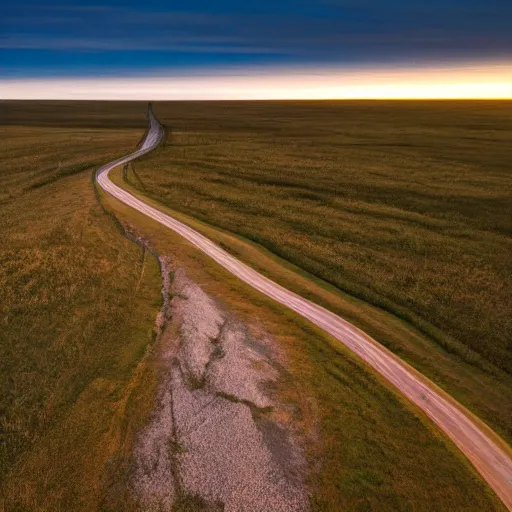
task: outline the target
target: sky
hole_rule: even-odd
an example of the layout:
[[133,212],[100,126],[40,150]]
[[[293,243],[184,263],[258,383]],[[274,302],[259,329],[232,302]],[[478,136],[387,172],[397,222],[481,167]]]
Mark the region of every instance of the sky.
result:
[[20,97],[134,99],[171,99],[360,97],[512,97],[512,0],[238,0],[195,1],[171,0],[77,2],[57,0],[29,2],[10,2],[0,12],[0,98]]

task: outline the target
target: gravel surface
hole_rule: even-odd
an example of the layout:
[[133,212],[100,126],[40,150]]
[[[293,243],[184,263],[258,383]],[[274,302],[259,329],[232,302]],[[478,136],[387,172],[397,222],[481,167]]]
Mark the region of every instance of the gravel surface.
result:
[[[270,412],[282,406],[267,391],[269,383],[279,379],[279,373],[271,358],[268,342],[264,345],[252,337],[247,327],[223,309],[186,276],[181,269],[174,274],[170,312],[172,320],[162,332],[164,373],[157,397],[157,406],[150,423],[140,436],[135,451],[134,491],[144,510],[170,510],[177,500],[193,496],[203,502],[207,510],[259,512],[296,512],[308,510],[308,498],[303,482],[305,460],[298,444],[289,431],[274,421]],[[178,330],[180,335],[170,335]]]

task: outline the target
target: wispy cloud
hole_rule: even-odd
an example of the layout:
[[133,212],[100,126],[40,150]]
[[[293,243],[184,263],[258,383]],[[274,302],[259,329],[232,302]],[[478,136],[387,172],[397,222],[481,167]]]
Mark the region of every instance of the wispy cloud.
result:
[[283,49],[260,46],[251,46],[243,44],[235,38],[197,37],[181,37],[165,37],[153,40],[149,39],[102,39],[80,38],[54,38],[8,37],[0,38],[0,49],[20,49],[43,50],[78,51],[149,51],[195,53],[241,53],[245,54],[256,53],[260,54],[285,53]]
[[205,11],[201,12],[171,9],[165,10],[142,8],[132,8],[124,6],[106,5],[65,5],[35,4],[31,6],[25,6],[23,10],[25,16],[8,16],[4,19],[12,20],[29,19],[44,21],[49,20],[79,20],[93,16],[102,16],[104,20],[109,20],[124,23],[142,24],[147,23],[166,23],[192,25],[211,25],[229,23],[234,20],[236,16]]
[[212,51],[223,49],[227,52],[271,52],[290,53],[294,46],[303,46],[314,50],[317,45],[347,44],[354,43],[375,44],[416,43],[445,43],[450,38],[431,35],[379,34],[345,34],[314,37],[270,37],[266,39],[267,46],[258,46],[258,38],[251,39],[238,36],[197,36],[182,34],[153,37],[109,38],[66,37],[35,37],[18,34],[10,37],[0,37],[0,48],[7,49],[40,49],[63,50],[151,50],[162,51],[178,49],[182,51],[201,51],[208,48]]

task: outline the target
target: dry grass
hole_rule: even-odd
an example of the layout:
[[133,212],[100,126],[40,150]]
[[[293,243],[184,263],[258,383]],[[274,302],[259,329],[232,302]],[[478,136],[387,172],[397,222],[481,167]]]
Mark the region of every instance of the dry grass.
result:
[[[312,509],[316,511],[357,510],[394,511],[419,510],[503,510],[501,506],[462,456],[417,409],[396,396],[392,390],[334,340],[293,313],[248,287],[169,230],[112,198],[106,197],[105,204],[120,219],[138,227],[141,233],[153,243],[159,253],[171,255],[176,266],[185,266],[188,275],[206,291],[253,328],[256,336],[261,335],[263,330],[271,335],[287,354],[289,374],[279,387],[282,400],[296,405],[293,420],[303,434],[307,448],[311,471],[309,479]],[[214,239],[215,229],[204,230]],[[123,180],[119,169],[115,180]],[[217,231],[217,237],[222,238],[223,234]]]
[[220,118],[213,109],[204,108],[202,123],[192,120],[186,129],[167,104],[155,110],[172,131],[167,148],[136,166],[140,187],[172,207],[259,243],[274,253],[347,292],[407,320],[448,349],[467,359],[482,359],[511,373],[512,355],[508,342],[512,327],[508,306],[510,295],[510,239],[512,135],[512,103],[440,104],[413,104],[365,107],[343,103],[296,106],[276,103],[226,109]]
[[[145,271],[135,294],[142,272],[142,249],[124,237],[117,226],[98,204],[90,174],[99,161],[108,161],[132,148],[141,134],[137,131],[72,130],[2,127],[0,181],[1,185],[0,288],[1,319],[0,342],[0,495],[7,510],[96,510],[116,490],[123,473],[132,436],[150,407],[153,387],[151,372],[145,372],[145,352],[152,339],[152,329],[160,300],[160,279],[158,265],[153,257],[144,258]],[[42,179],[47,184],[33,188]]]
[[[344,299],[326,299],[317,288],[309,297],[343,314],[420,370],[485,420],[509,441],[512,437],[512,411],[507,405],[512,399],[509,298],[511,294],[510,267],[510,173],[512,125],[505,114],[512,109],[512,102],[337,103],[169,104],[155,105],[155,112],[170,125],[169,144],[136,164],[129,183],[176,211],[183,212],[256,243],[292,263],[323,288],[335,294],[341,291]],[[360,305],[347,307],[357,299],[379,308],[380,325],[368,318],[370,312]],[[410,328],[408,333],[399,334],[387,311]],[[261,268],[260,259],[255,253],[250,263]],[[277,270],[271,275],[283,283],[283,273]],[[284,284],[296,288],[296,279],[289,278]],[[239,251],[230,238],[225,247]]]
[[[141,360],[159,298],[156,267],[149,274],[147,283],[134,298],[134,281],[140,277],[140,250],[122,238],[93,199],[89,173],[78,169],[88,158],[69,157],[69,176],[59,170],[48,149],[48,170],[22,179],[8,177],[9,191],[0,204],[9,249],[20,249],[57,253],[13,278],[20,302],[1,310],[3,315],[12,308],[24,321],[11,325],[0,345],[3,360],[9,361],[0,389],[9,389],[9,401],[2,403],[2,414],[16,410],[24,429],[14,459],[9,457],[0,474],[11,509],[123,510],[128,508],[123,476],[132,435],[147,414],[155,384],[152,358]],[[394,111],[394,123],[389,122],[390,105],[294,103],[224,104],[158,104],[154,110],[175,129],[170,138],[176,147],[165,148],[135,164],[135,170],[152,193],[178,209],[206,218],[215,225],[236,220],[235,233],[251,231],[261,243],[276,228],[289,261],[308,261],[331,235],[337,244],[339,236],[320,231],[334,212],[340,211],[337,228],[364,226],[359,242],[345,241],[354,254],[365,253],[368,243],[386,229],[379,216],[403,230],[415,223],[400,217],[410,215],[405,204],[385,205],[391,190],[406,188],[396,166],[411,161],[406,149],[376,145],[385,125],[389,136],[407,137],[413,120],[422,114],[436,124],[450,124],[449,115],[467,117],[476,127],[485,125],[491,107],[475,105],[476,112],[467,114],[467,104],[446,106],[443,115],[422,104]],[[504,509],[459,452],[415,408],[406,403],[332,339],[238,281],[169,231],[108,197],[101,198],[118,218],[140,227],[162,254],[171,254],[203,288],[243,319],[271,333],[288,354],[290,376],[280,389],[283,398],[296,403],[301,411],[294,419],[307,437],[314,510],[500,510]],[[394,315],[370,304],[375,296],[362,294],[361,301],[253,243],[182,214],[182,218],[270,276],[351,320],[437,381],[506,436],[512,423],[506,404],[511,389],[510,378],[482,354],[475,358],[454,336],[429,321],[427,327],[391,308]],[[107,132],[105,126],[144,126],[143,104],[5,103],[0,103],[0,118],[12,124],[39,123],[53,128],[15,128],[20,131],[58,134],[61,126],[76,126],[72,133],[87,133],[91,140],[80,142],[99,148],[101,138],[110,137],[108,144],[90,154],[108,161],[138,139],[134,132]],[[394,245],[389,233],[369,255],[385,254],[392,271],[397,253],[405,258],[411,249]],[[38,283],[35,296],[52,282],[51,307],[34,308],[30,293],[32,280]],[[327,164],[342,151],[345,173],[337,173]],[[468,160],[485,161],[482,152],[464,146]],[[377,151],[386,162],[390,169],[372,169]],[[344,189],[365,200],[353,210]],[[355,274],[348,274],[362,290],[367,283]],[[80,152],[62,142],[61,154]],[[366,271],[375,267],[370,258],[358,267]],[[301,194],[322,195],[321,205]],[[331,252],[320,250],[320,269]],[[51,176],[50,182],[35,189],[30,186]],[[266,223],[255,222],[261,211],[267,212]],[[433,144],[429,152],[434,161],[440,149]],[[367,137],[363,152],[356,138]],[[197,185],[181,178],[189,172]],[[437,199],[427,193],[424,206]],[[314,234],[301,232],[303,221]],[[26,401],[27,406],[13,409],[17,401]],[[28,144],[16,154],[30,153]],[[435,329],[427,336],[418,329]],[[3,383],[17,383],[12,391]],[[498,117],[501,105],[491,108]],[[76,275],[80,276],[80,286],[74,287]],[[241,201],[230,201],[239,192]],[[183,185],[166,187],[171,181]],[[445,197],[438,204],[451,204]]]

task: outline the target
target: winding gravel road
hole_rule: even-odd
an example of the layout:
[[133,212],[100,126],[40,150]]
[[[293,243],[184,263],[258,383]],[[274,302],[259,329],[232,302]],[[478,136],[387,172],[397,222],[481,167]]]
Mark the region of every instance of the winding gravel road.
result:
[[165,131],[149,109],[149,130],[140,148],[133,153],[103,166],[97,173],[97,181],[100,186],[119,200],[178,233],[233,274],[254,288],[280,303],[288,307],[336,338],[396,387],[402,394],[424,411],[431,420],[457,445],[501,499],[508,509],[512,511],[512,459],[509,452],[492,438],[469,414],[465,414],[462,406],[447,398],[433,385],[396,356],[340,317],[286,289],[239,261],[201,234],[179,221],[151,206],[114,184],[109,178],[109,171],[154,149],[162,140]]

